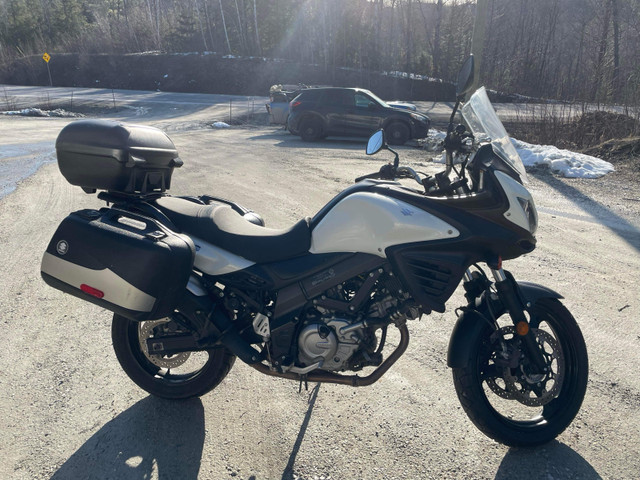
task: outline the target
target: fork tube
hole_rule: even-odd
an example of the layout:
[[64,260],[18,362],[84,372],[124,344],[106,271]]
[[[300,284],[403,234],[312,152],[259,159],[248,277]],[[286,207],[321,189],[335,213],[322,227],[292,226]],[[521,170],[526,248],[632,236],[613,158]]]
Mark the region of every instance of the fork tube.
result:
[[495,282],[495,286],[500,299],[510,316],[518,334],[523,341],[525,350],[538,373],[542,373],[548,368],[541,352],[535,335],[530,328],[521,303],[517,294],[515,282],[507,276],[502,268],[497,269],[491,269]]

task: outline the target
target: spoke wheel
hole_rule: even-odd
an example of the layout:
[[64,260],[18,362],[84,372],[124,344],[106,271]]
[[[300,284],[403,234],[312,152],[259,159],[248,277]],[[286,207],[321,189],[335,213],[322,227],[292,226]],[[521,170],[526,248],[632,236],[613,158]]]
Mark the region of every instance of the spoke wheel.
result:
[[179,326],[169,318],[154,321],[138,322],[127,319],[118,315],[114,315],[112,326],[112,340],[117,359],[125,372],[139,387],[156,396],[172,399],[182,399],[201,396],[215,388],[229,372],[235,360],[235,356],[223,348],[194,352],[182,352],[172,355],[160,355],[148,353],[147,339],[169,334],[179,333]]
[[546,364],[546,372],[535,373],[524,352],[524,348],[513,327],[507,324],[508,315],[499,318],[500,327],[493,331],[488,325],[476,344],[469,363],[466,367],[453,369],[454,382],[459,399],[466,413],[476,426],[488,436],[509,446],[532,446],[550,441],[562,432],[571,422],[579,410],[586,391],[588,372],[588,358],[585,344],[577,323],[568,310],[556,299],[540,299],[531,311],[530,327],[535,336]]

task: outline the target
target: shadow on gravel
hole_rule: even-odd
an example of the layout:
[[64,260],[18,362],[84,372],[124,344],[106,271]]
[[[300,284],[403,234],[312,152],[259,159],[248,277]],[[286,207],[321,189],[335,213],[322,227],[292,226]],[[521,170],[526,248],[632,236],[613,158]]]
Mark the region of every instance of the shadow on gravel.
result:
[[198,478],[205,435],[204,422],[204,410],[201,400],[195,399],[179,402],[164,400],[149,396],[131,407],[106,424],[63,464],[51,478],[52,480],[83,479],[121,479],[126,480],[149,479],[155,470],[158,479],[170,479],[193,480]]
[[632,247],[640,252],[640,230],[635,226],[621,216],[613,212],[606,206],[586,195],[574,187],[563,182],[552,175],[543,173],[534,176],[539,180],[545,183],[573,202],[575,204],[588,214],[593,216],[598,223],[608,228]]
[[310,396],[308,402],[309,406],[295,442],[287,464],[280,480],[293,480],[298,477],[294,477],[293,470],[296,458],[307,430],[308,426],[320,388],[320,383],[317,383]]
[[552,479],[557,480],[568,479],[601,480],[602,478],[585,459],[571,448],[557,441],[553,441],[545,446],[534,449],[520,449],[512,448],[508,451],[500,465],[495,477],[496,480],[509,480],[520,478],[547,480]]

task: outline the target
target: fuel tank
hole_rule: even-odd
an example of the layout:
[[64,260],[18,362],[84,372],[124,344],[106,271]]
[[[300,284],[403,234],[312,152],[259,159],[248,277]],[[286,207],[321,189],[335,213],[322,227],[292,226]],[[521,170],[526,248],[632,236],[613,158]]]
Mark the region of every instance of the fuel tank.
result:
[[385,251],[388,247],[396,245],[456,238],[461,233],[451,225],[435,216],[403,201],[372,192],[355,192],[340,200],[320,221],[313,230],[310,252],[314,254],[341,252],[360,252],[386,257]]

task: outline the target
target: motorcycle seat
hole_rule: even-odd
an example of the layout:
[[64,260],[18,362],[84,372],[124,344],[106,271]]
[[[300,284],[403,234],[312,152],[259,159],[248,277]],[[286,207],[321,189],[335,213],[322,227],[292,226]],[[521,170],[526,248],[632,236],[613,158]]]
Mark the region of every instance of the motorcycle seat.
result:
[[165,196],[157,199],[153,202],[174,224],[183,233],[192,235],[248,260],[258,263],[274,262],[291,258],[308,253],[311,243],[311,234],[308,219],[303,219],[287,229],[275,229],[267,228],[251,223],[225,203],[216,203],[204,205],[182,198]]

